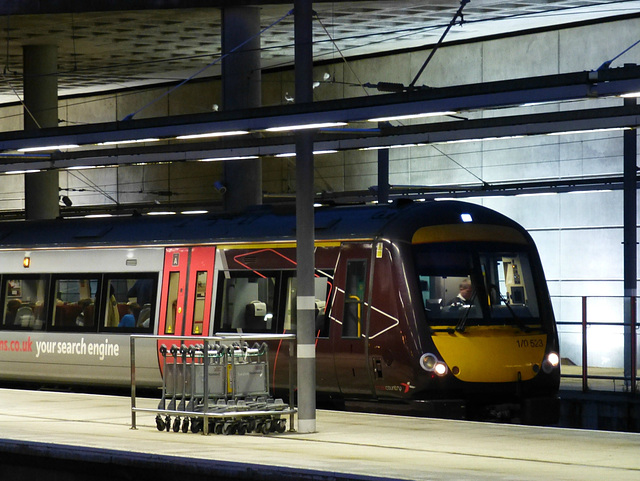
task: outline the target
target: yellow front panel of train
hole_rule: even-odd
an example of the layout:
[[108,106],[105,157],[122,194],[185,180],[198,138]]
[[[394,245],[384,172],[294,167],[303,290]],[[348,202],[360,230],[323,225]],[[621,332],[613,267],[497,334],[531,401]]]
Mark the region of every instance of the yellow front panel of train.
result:
[[511,327],[497,327],[467,327],[464,332],[437,332],[433,334],[433,340],[442,358],[456,378],[466,382],[484,382],[488,383],[507,382],[516,382],[520,376],[521,381],[531,380],[537,374],[543,361],[547,339],[546,334],[538,334],[526,333]]

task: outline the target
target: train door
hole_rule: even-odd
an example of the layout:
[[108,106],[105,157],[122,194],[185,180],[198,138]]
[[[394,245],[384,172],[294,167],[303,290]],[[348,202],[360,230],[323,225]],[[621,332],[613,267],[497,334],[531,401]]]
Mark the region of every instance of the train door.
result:
[[374,393],[373,384],[367,358],[367,330],[368,306],[367,295],[369,288],[370,249],[359,246],[343,246],[335,275],[336,289],[333,304],[331,308],[331,319],[330,336],[334,354],[334,363],[337,378],[341,393],[348,396],[360,396],[371,397]]
[[158,335],[173,335],[186,337],[207,335],[209,331],[209,324],[211,316],[211,302],[215,253],[215,247],[181,247],[166,249],[162,286]]

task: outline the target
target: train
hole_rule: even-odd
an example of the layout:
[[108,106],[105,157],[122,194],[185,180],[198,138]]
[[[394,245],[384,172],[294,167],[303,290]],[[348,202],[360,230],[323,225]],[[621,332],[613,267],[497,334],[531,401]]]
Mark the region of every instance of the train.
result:
[[[535,424],[553,424],[559,413],[560,358],[557,329],[540,258],[531,236],[516,222],[479,204],[449,200],[315,208],[315,282],[316,377],[318,399],[379,412],[404,412],[473,419],[488,415]],[[179,214],[163,216],[142,215],[0,222],[0,307],[0,381],[73,386],[126,387],[130,385],[130,334],[165,336],[179,344],[222,333],[282,334],[296,332],[296,217],[288,207],[264,206],[238,214]],[[161,363],[157,341],[142,342],[136,349],[136,381],[139,388],[155,389],[162,385]],[[289,351],[273,344],[270,350],[270,380],[275,391],[289,386]]]

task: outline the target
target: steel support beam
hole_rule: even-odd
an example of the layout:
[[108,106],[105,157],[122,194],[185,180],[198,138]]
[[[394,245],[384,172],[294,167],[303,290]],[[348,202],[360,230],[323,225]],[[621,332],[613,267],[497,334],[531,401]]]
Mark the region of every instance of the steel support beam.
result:
[[[296,253],[297,265],[297,345],[298,431],[302,433],[311,433],[316,431],[316,365],[315,342],[315,297],[314,274],[314,181],[313,132],[306,130],[296,135],[296,229],[297,249]],[[295,29],[295,102],[301,104],[308,104],[313,101],[312,78],[313,63],[312,40],[312,2],[308,0],[296,0],[294,4]]]
[[601,97],[609,97],[640,90],[640,66],[626,66],[601,72],[585,72],[452,87],[419,90],[412,92],[278,106],[274,106],[230,112],[222,112],[124,121],[45,129],[38,133],[12,132],[0,133],[0,151],[14,150],[19,148],[74,144],[87,145],[110,141],[119,141],[152,137],[171,138],[182,135],[241,130],[261,131],[272,127],[327,122],[353,122],[395,115],[407,115],[427,112],[462,111],[520,105],[533,102],[548,102]]
[[[624,162],[623,179],[623,216],[624,220],[623,233],[623,258],[625,309],[624,314],[624,364],[625,386],[635,393],[635,388],[628,380],[635,380],[635,372],[637,368],[634,357],[630,354],[635,351],[634,346],[637,342],[636,330],[632,328],[632,319],[634,315],[631,308],[635,306],[633,299],[637,296],[637,187],[636,181],[637,175],[637,129],[633,128],[624,132],[623,143]],[[627,98],[624,106],[637,106],[636,98]]]

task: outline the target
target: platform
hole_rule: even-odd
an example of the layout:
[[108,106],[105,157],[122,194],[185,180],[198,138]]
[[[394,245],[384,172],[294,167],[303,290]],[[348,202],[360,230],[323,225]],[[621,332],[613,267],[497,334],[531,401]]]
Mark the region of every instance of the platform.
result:
[[[137,430],[131,430],[130,398],[125,397],[0,389],[0,472],[16,476],[46,475],[48,479],[86,479],[88,469],[93,480],[111,479],[133,479],[146,472],[146,479],[188,479],[193,475],[206,474],[220,480],[299,480],[396,479],[419,480],[544,480],[555,479],[583,481],[608,479],[619,481],[640,479],[640,434],[533,427],[328,411],[317,411],[317,432],[312,434],[225,435],[160,432],[156,429],[153,415],[137,414]],[[137,406],[155,407],[157,400],[138,398]]]

